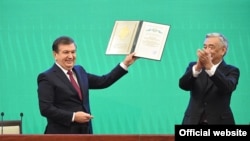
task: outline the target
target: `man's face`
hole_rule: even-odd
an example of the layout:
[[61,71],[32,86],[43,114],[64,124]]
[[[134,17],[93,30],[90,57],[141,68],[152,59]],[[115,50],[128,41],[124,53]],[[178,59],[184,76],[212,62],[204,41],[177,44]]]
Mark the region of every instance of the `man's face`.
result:
[[206,38],[204,42],[204,49],[211,54],[213,64],[214,63],[218,63],[223,57],[226,52],[226,48],[227,47],[223,46],[218,37],[208,37],[210,38]]
[[53,52],[54,56],[55,59],[58,64],[62,67],[67,70],[71,70],[73,67],[75,63],[76,59],[76,48],[73,42],[72,44],[70,44],[66,45],[62,44],[58,46],[58,52]]

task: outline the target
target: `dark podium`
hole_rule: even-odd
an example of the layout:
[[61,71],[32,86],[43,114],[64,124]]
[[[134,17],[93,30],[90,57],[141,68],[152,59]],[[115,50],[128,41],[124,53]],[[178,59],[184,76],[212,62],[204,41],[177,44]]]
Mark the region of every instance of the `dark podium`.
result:
[[0,135],[0,141],[174,141],[174,135],[148,135],[150,134],[144,135],[78,135],[80,134],[73,135],[75,134],[69,135],[45,135],[27,135],[23,134],[21,135]]

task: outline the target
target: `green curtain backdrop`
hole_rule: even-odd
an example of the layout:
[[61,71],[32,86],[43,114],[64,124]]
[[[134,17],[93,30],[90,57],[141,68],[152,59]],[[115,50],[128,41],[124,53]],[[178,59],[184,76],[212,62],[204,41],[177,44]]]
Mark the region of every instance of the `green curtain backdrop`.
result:
[[54,39],[62,35],[68,35],[75,39],[78,46],[77,57],[77,64],[83,65],[88,72],[101,75],[108,72],[125,57],[121,55],[105,55],[106,50],[115,20],[141,20],[171,25],[171,27],[161,61],[154,61],[141,58],[134,65],[129,68],[129,73],[109,88],[100,90],[90,90],[90,97],[93,117],[94,134],[174,134],[174,124],[180,124],[189,98],[189,93],[180,89],[178,85],[178,80],[184,72],[189,62],[196,60],[196,49],[202,48],[205,34],[209,32],[221,32],[229,39],[229,51],[225,58],[226,62],[240,68],[241,73],[238,87],[232,97],[231,105],[236,119],[236,124],[250,124],[250,99],[249,90],[250,66],[249,62],[250,44],[250,26],[249,22],[250,8],[250,0],[244,0],[159,0],[39,0],[0,0],[0,98],[0,111],[5,113],[4,120],[20,119],[20,112],[23,112],[23,134],[43,134],[46,121],[40,114],[38,106],[37,85],[36,78],[39,73],[49,68],[54,63],[51,46]]

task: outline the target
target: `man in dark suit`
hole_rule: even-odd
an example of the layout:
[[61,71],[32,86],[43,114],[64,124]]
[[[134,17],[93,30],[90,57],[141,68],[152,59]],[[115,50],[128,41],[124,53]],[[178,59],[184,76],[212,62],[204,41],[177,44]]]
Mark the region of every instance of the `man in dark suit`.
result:
[[[37,79],[38,87],[38,92],[39,106],[41,115],[47,118],[47,125],[45,130],[45,134],[92,134],[92,129],[91,120],[93,117],[91,114],[89,102],[89,89],[100,89],[108,87],[111,85],[127,73],[127,68],[137,59],[133,52],[125,57],[124,61],[119,64],[114,68],[109,73],[105,75],[99,76],[86,72],[84,68],[79,65],[75,65],[76,57],[76,45],[72,38],[65,36],[63,36],[56,39],[53,43],[52,47],[53,53],[55,60],[55,64],[49,69],[39,74]],[[69,75],[67,71],[72,71],[73,76]],[[74,81],[74,85],[70,83]]]
[[228,49],[228,43],[226,38],[222,34],[218,33],[211,33],[207,34],[204,42],[204,47],[201,51],[200,48],[197,52],[198,59],[197,62],[191,62],[187,68],[185,73],[179,80],[179,87],[184,90],[190,91],[190,97],[188,105],[183,119],[182,124],[235,124],[233,113],[230,106],[231,97],[233,92],[236,88],[238,83],[240,72],[238,68],[234,66],[226,64],[223,58],[226,53]]

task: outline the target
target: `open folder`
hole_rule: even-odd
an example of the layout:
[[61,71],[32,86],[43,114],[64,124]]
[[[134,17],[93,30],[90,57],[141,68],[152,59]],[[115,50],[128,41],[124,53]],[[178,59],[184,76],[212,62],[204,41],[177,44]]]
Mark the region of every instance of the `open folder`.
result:
[[136,52],[135,56],[150,59],[156,60],[160,60],[164,49],[166,40],[169,32],[170,26],[168,25],[149,22],[143,21],[115,21],[115,24],[106,50],[106,54],[110,55],[114,55],[129,54],[133,52]]

